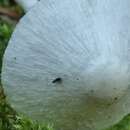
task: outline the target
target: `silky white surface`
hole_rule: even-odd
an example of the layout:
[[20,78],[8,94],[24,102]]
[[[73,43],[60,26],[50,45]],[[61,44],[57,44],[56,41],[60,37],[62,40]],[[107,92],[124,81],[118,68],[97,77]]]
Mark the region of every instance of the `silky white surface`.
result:
[[[130,90],[129,86],[130,82],[130,66],[129,62],[130,54],[130,0],[92,0],[94,1],[86,0],[67,0],[63,1],[59,0],[43,0],[36,5],[33,9],[26,14],[17,27],[10,41],[4,56],[3,64],[2,81],[9,100],[18,111],[23,112],[36,119],[54,123],[55,128],[59,130],[97,130],[111,125],[119,121],[122,117],[130,112]],[[57,78],[62,78],[61,82],[52,83]]]
[[18,2],[24,9],[25,10],[27,11],[35,5],[39,0],[16,0],[16,2]]

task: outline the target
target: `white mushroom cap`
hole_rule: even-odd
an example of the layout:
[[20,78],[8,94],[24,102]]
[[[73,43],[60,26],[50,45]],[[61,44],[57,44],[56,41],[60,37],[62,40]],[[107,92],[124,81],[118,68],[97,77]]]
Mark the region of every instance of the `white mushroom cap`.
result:
[[129,64],[130,56],[130,7],[130,0],[92,0],[94,1],[86,0],[67,0],[63,1],[59,0],[44,0],[40,2],[30,11],[22,19],[16,29],[10,41],[4,56],[3,64],[2,81],[9,100],[18,111],[23,112],[35,119],[41,120],[45,122],[54,123],[54,127],[59,130],[98,130],[109,126],[119,121],[122,117],[130,112],[130,62]]
[[40,0],[16,0],[16,2],[17,2],[27,11],[34,6],[37,2],[38,1]]

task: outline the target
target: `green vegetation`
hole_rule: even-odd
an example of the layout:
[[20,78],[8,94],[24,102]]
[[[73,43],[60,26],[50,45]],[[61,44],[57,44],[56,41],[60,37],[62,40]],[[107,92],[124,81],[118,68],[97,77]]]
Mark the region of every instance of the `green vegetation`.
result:
[[126,116],[125,116],[119,123],[107,129],[104,130],[130,130],[130,114]]
[[9,6],[10,4],[10,0],[0,0],[0,5],[5,6],[9,5],[7,6]]
[[6,98],[4,94],[3,90],[1,87],[0,94],[0,130],[53,130],[52,126],[43,124],[41,123],[36,122],[38,121],[32,121],[32,120],[28,118],[23,116],[24,115],[20,115],[13,110],[10,105],[6,102]]
[[13,28],[12,30],[12,26],[7,23],[8,22],[2,21],[0,18],[0,72],[1,74],[2,60],[3,54],[6,47],[9,39],[11,35]]
[[8,7],[10,9],[17,11],[18,14],[22,14],[23,13],[23,9],[18,5],[16,4],[15,0],[0,0],[0,6],[4,7]]
[[28,118],[21,115],[18,115],[5,101],[4,99],[3,102],[0,103],[0,130],[53,130],[52,126],[41,124],[36,121],[33,121]]

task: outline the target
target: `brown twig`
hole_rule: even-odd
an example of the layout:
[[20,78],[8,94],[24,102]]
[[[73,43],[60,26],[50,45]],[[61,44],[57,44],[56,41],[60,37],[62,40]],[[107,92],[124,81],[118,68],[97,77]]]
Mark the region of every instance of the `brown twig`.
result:
[[17,12],[13,11],[10,9],[3,7],[0,6],[0,15],[5,15],[13,19],[18,20],[19,20],[20,16]]
[[5,101],[6,97],[7,96],[5,96],[3,88],[1,82],[0,84],[0,99],[3,100],[4,99]]

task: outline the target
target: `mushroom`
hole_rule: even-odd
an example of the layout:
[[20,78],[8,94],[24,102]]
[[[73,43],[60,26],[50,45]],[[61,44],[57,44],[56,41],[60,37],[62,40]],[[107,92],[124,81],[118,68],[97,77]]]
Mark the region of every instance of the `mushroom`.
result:
[[14,32],[4,55],[2,73],[2,82],[5,87],[5,91],[8,95],[8,99],[15,109],[26,114],[34,119],[54,124],[54,128],[60,130],[100,130],[116,123],[124,116],[130,112],[130,65],[129,61],[130,57],[130,7],[130,0],[91,0],[67,0],[63,1],[59,0],[44,0],[39,2],[29,11],[26,14],[21,20]]
[[26,11],[27,11],[34,6],[37,2],[38,1],[40,0],[16,0],[17,3],[21,5],[24,9]]

